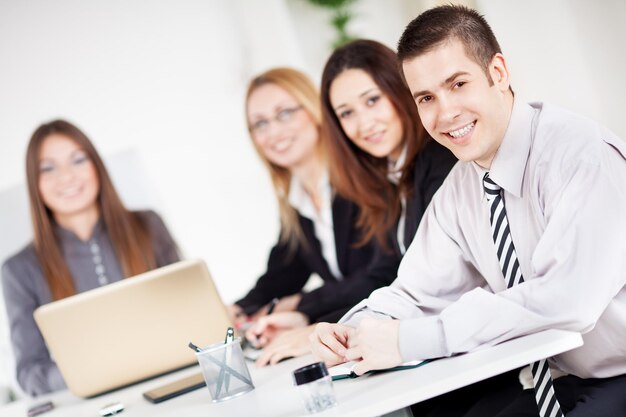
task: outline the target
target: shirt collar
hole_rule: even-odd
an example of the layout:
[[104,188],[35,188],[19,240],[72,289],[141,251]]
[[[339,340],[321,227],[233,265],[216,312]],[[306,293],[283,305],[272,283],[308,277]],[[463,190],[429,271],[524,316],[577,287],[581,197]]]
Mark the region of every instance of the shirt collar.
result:
[[388,159],[388,170],[387,177],[390,182],[394,184],[398,184],[400,180],[402,173],[402,169],[406,160],[408,145],[405,144],[397,160],[393,161]]
[[[63,241],[70,242],[68,241],[73,241],[81,243],[84,243],[75,233],[68,229],[64,228],[57,223],[53,219],[53,226],[55,234]],[[98,239],[102,234],[104,230],[104,223],[102,217],[100,217],[97,222],[93,229],[92,234],[88,240]]]
[[[535,115],[535,110],[528,104],[516,99],[513,106],[510,121],[501,144],[492,162],[489,172],[490,178],[503,189],[517,197],[521,197],[523,179],[532,141],[532,133],[533,119]],[[474,162],[473,165],[481,179],[486,171]]]
[[[317,211],[310,196],[303,186],[300,180],[294,175],[292,175],[290,183],[288,199],[291,206],[303,216],[311,219],[318,216]],[[322,210],[330,206],[331,202],[331,189],[328,172],[324,171],[317,185],[319,194],[322,200]]]

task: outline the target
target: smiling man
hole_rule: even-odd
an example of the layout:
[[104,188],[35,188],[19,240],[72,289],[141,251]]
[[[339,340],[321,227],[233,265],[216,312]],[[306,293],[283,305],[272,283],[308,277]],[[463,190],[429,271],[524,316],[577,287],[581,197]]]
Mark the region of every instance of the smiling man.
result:
[[623,415],[626,409],[626,344],[623,339],[626,329],[626,144],[610,131],[584,118],[545,103],[524,103],[513,96],[506,60],[487,22],[476,11],[460,6],[443,6],[426,11],[409,24],[399,41],[398,55],[407,85],[414,97],[421,120],[431,136],[460,159],[432,201],[403,260],[393,285],[376,291],[347,314],[338,325],[320,324],[311,338],[315,354],[330,364],[357,359],[356,373],[394,366],[404,361],[444,357],[473,350],[550,328],[582,332],[585,344],[580,348],[531,365],[519,374],[525,392],[496,395],[510,380],[450,394],[450,398],[431,407],[426,415],[535,416],[596,416]]

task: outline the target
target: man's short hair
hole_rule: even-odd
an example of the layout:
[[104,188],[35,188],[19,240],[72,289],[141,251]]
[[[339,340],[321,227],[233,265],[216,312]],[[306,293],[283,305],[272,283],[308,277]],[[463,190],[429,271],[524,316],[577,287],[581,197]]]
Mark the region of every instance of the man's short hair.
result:
[[458,39],[464,46],[467,56],[481,66],[490,79],[488,67],[496,53],[501,53],[501,48],[491,28],[483,16],[475,10],[459,5],[445,5],[430,9],[424,12],[408,24],[399,41],[397,51],[397,55],[400,62],[409,60],[428,52],[449,40]]

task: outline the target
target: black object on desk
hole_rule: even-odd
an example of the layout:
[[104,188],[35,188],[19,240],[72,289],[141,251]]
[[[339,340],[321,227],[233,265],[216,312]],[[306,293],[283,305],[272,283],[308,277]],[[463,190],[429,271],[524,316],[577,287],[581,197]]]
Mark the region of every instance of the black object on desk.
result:
[[41,414],[51,410],[54,408],[54,404],[50,401],[46,401],[48,402],[38,404],[29,408],[27,412],[27,416],[29,417],[33,417]]
[[159,403],[178,396],[195,390],[204,387],[206,384],[202,374],[200,373],[191,376],[143,393],[144,398],[153,403]]

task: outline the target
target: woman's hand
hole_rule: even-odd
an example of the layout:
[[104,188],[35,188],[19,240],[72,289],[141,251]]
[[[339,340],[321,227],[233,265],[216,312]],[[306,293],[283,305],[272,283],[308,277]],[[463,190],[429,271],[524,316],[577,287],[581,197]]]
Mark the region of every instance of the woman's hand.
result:
[[273,311],[278,312],[295,311],[299,304],[302,297],[301,293],[297,293],[292,295],[281,298],[276,305]]
[[273,339],[270,343],[265,346],[261,355],[256,362],[257,367],[262,367],[269,364],[273,365],[287,358],[296,357],[309,353],[311,349],[309,341],[309,337],[314,330],[315,325],[309,325],[309,326],[288,330],[281,333]]
[[259,318],[255,324],[251,328],[246,331],[246,338],[254,345],[258,347],[264,347],[280,334],[291,329],[300,328],[307,326],[309,322],[308,318],[302,313],[293,311],[287,312],[278,312]]

